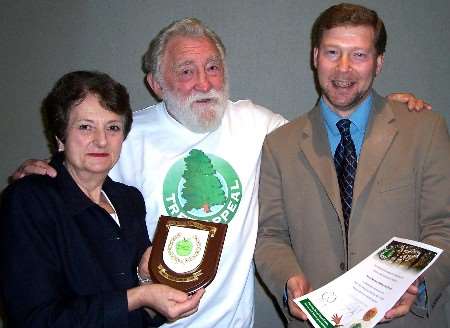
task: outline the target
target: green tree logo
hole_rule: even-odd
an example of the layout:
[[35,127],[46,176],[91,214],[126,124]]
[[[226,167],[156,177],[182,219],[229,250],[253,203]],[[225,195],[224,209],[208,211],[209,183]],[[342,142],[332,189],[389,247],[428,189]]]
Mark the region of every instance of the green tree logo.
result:
[[184,160],[185,162],[186,168],[182,176],[185,180],[185,182],[180,195],[186,200],[186,203],[183,210],[188,211],[192,209],[198,209],[202,208],[206,213],[210,213],[210,207],[214,205],[221,205],[225,203],[226,199],[222,184],[216,175],[216,171],[213,166],[210,159],[200,150],[194,148]]
[[206,153],[198,149],[192,149],[183,157],[174,162],[165,175],[163,186],[163,200],[167,215],[178,217],[184,217],[212,222],[228,224],[235,216],[239,208],[240,202],[242,198],[242,185],[240,180],[233,167],[225,160],[213,154]]

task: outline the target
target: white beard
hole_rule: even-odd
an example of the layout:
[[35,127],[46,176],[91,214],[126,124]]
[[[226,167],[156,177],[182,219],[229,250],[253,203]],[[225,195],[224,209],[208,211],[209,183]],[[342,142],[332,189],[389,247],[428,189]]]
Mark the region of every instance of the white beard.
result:
[[[225,83],[223,90],[219,91],[212,89],[206,93],[194,91],[186,98],[181,97],[167,88],[164,88],[162,98],[170,115],[192,132],[201,133],[211,132],[217,129],[220,125],[228,100],[228,84]],[[206,100],[208,101],[204,103],[198,101]]]

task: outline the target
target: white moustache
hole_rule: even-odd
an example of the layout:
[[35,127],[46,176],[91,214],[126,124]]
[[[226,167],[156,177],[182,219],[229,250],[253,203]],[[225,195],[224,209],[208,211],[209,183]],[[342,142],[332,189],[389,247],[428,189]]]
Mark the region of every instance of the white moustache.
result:
[[207,92],[208,93],[197,92],[197,91],[192,93],[186,100],[190,105],[194,102],[208,100],[212,100],[216,102],[218,101],[221,95],[217,90],[212,89]]

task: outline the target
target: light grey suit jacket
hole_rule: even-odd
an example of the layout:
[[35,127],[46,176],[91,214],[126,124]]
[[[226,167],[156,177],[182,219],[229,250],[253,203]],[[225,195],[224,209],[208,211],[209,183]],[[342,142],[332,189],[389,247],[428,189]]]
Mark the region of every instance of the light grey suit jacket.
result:
[[[366,257],[376,249],[394,236],[422,241],[444,249],[442,256],[425,274],[430,311],[436,327],[446,327],[443,303],[447,300],[440,299],[443,291],[450,281],[450,140],[445,121],[439,114],[432,112],[412,113],[407,110],[405,105],[387,101],[374,92],[374,102],[358,164],[349,229],[348,251],[346,246],[340,196],[334,164],[322,115],[318,106],[296,120],[274,131],[266,138],[262,156],[260,190],[260,217],[255,259],[256,266],[263,280],[281,306],[285,283],[291,276],[301,273],[305,274],[315,289],[337,277]],[[431,323],[410,313],[383,326],[388,327],[426,327]],[[303,326],[296,320],[289,324]]]

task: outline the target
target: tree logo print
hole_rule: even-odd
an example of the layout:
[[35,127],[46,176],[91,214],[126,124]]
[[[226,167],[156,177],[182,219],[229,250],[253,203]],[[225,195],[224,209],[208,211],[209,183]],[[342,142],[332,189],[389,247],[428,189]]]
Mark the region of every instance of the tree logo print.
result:
[[194,209],[203,209],[205,213],[210,213],[210,207],[214,205],[223,205],[226,200],[222,185],[210,160],[201,150],[193,149],[185,159],[186,168],[182,176],[186,180],[182,189],[181,195],[186,201],[183,210],[188,211]]
[[242,188],[240,180],[235,171],[230,164],[221,158],[211,154],[207,154],[198,149],[192,149],[187,156],[175,162],[168,171],[164,180],[163,189],[164,204],[168,215],[178,217],[183,217],[219,223],[229,223],[235,215],[238,209],[242,195]]

